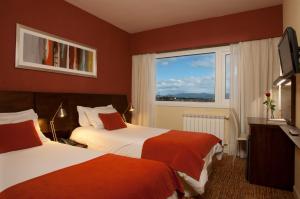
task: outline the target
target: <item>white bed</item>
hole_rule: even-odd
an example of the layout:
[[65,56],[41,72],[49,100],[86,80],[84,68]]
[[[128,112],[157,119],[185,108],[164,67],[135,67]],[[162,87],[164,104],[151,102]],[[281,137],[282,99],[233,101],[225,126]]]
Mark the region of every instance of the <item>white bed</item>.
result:
[[50,141],[46,141],[40,146],[16,151],[0,154],[0,174],[1,178],[0,185],[0,192],[9,187],[14,185],[45,174],[67,167],[72,165],[81,163],[105,154],[101,152],[93,150],[84,150],[78,147],[73,147],[65,145]]
[[[102,151],[108,153],[112,153],[125,156],[137,158],[141,158],[142,150],[144,142],[148,139],[160,135],[170,130],[166,129],[163,129],[146,127],[129,124],[127,123],[128,128],[124,128],[111,131],[106,130],[102,128],[96,128],[91,126],[81,127],[76,128],[72,133],[70,139],[80,143],[88,145],[88,149],[94,149]],[[205,161],[205,164],[199,178],[199,181],[197,181],[191,177],[183,173],[179,172],[180,177],[183,178],[186,184],[185,188],[186,196],[205,193],[204,192],[205,185],[208,180],[208,168],[212,161],[213,155],[222,151],[222,147],[220,144],[216,144],[207,155],[203,160]],[[217,158],[221,158],[220,154]]]
[[[0,192],[1,192],[10,187],[17,184],[48,173],[77,164],[93,159],[99,156],[104,155],[104,153],[94,150],[89,150],[58,143],[50,141],[46,141],[40,146],[21,150],[4,153],[0,154]],[[175,191],[174,194],[167,199],[175,199],[178,197]]]

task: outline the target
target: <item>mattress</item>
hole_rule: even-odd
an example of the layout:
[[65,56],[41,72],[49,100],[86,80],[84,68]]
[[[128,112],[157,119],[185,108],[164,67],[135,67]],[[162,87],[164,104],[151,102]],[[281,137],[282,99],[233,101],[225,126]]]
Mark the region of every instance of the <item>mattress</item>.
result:
[[[88,145],[88,148],[102,151],[108,153],[112,153],[125,156],[137,158],[141,158],[143,145],[146,140],[152,137],[158,136],[170,130],[168,129],[153,128],[141,126],[126,123],[128,128],[124,128],[111,131],[104,129],[95,128],[91,126],[85,127],[79,127],[74,130],[71,135],[70,139],[80,143]],[[189,186],[198,194],[204,193],[204,189],[205,185],[208,180],[208,173],[207,169],[208,165],[212,162],[212,158],[214,154],[222,151],[222,147],[220,144],[216,144],[207,155],[204,159],[205,164],[199,178],[199,181],[197,181],[191,177],[183,173],[179,172],[180,177],[184,179],[188,186]],[[186,190],[186,196],[196,195],[190,191]]]
[[[90,160],[105,154],[106,153],[101,152],[98,150],[89,150],[81,148],[58,143],[57,142],[47,141],[40,146],[16,151],[0,154],[0,192],[1,192],[8,188],[17,184],[43,175],[64,168]],[[176,199],[177,197],[176,191],[174,194],[167,199]]]

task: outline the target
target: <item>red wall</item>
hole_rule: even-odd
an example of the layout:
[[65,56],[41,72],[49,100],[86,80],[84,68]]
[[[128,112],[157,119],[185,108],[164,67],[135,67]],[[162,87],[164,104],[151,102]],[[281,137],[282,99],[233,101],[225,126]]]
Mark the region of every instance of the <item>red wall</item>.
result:
[[252,11],[235,14],[188,23],[142,32],[131,35],[131,54],[137,54],[159,52],[190,48],[195,48],[233,43],[241,41],[252,40],[280,36],[282,33],[282,19],[283,21],[282,12],[282,5],[268,8]]
[[[129,48],[129,34],[69,4],[62,0],[51,0],[47,1],[35,0],[0,0],[0,25],[1,29],[0,34],[0,90],[52,91],[54,92],[115,93],[120,93],[127,94],[130,98],[131,86],[131,58]],[[20,69],[15,69],[15,51],[16,23],[18,23],[71,40],[97,48],[98,75],[98,79],[61,74]]]
[[[172,26],[134,34],[131,35],[69,4],[62,0],[43,1],[39,0],[0,0],[0,90],[18,90],[56,92],[113,93],[122,93],[127,94],[130,99],[131,92],[131,54],[168,51],[182,49],[218,45],[246,40],[258,39],[279,36],[282,32],[282,7],[278,6],[254,11],[231,15]],[[21,69],[15,69],[15,50],[16,22],[21,24],[71,40],[97,48],[98,75],[98,79],[53,73]]]

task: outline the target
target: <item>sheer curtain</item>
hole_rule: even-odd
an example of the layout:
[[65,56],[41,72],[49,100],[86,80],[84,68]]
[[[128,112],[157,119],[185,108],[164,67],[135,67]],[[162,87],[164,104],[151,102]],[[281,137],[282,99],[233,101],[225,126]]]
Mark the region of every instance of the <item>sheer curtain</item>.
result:
[[137,55],[133,56],[132,61],[132,104],[136,110],[133,111],[132,122],[134,124],[146,126],[154,127],[154,115],[155,87],[155,79],[156,81],[155,74],[155,54],[147,54],[143,55]]
[[[247,117],[266,117],[266,112],[265,105],[262,104],[265,99],[264,93],[268,91],[272,91],[272,83],[280,75],[280,65],[278,52],[277,48],[280,38],[271,38],[262,40],[243,42],[231,45],[231,88],[230,111],[230,125],[229,148],[229,154],[236,154],[237,137],[246,137],[250,131],[247,123]],[[277,92],[274,91],[272,97],[275,101],[275,105],[279,103],[277,99]]]

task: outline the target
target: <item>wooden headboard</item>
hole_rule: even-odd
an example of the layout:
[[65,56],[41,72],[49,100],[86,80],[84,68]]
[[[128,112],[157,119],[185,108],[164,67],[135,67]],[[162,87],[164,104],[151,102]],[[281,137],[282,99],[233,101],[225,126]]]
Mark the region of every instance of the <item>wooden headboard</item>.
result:
[[[42,132],[46,133],[51,131],[50,129],[49,122],[51,118],[54,114],[58,107],[61,102],[63,102],[63,106],[67,113],[67,116],[64,118],[60,118],[55,120],[55,127],[57,131],[67,132],[70,133],[74,129],[79,126],[78,120],[77,105],[91,107],[99,106],[103,106],[111,104],[119,111],[117,112],[123,113],[127,110],[128,106],[127,96],[120,94],[91,94],[69,93],[56,93],[34,92],[4,91],[0,91],[0,112],[13,112],[20,111],[28,109],[33,108],[39,116],[39,121],[41,128]],[[131,120],[130,115],[126,115],[127,122]]]

